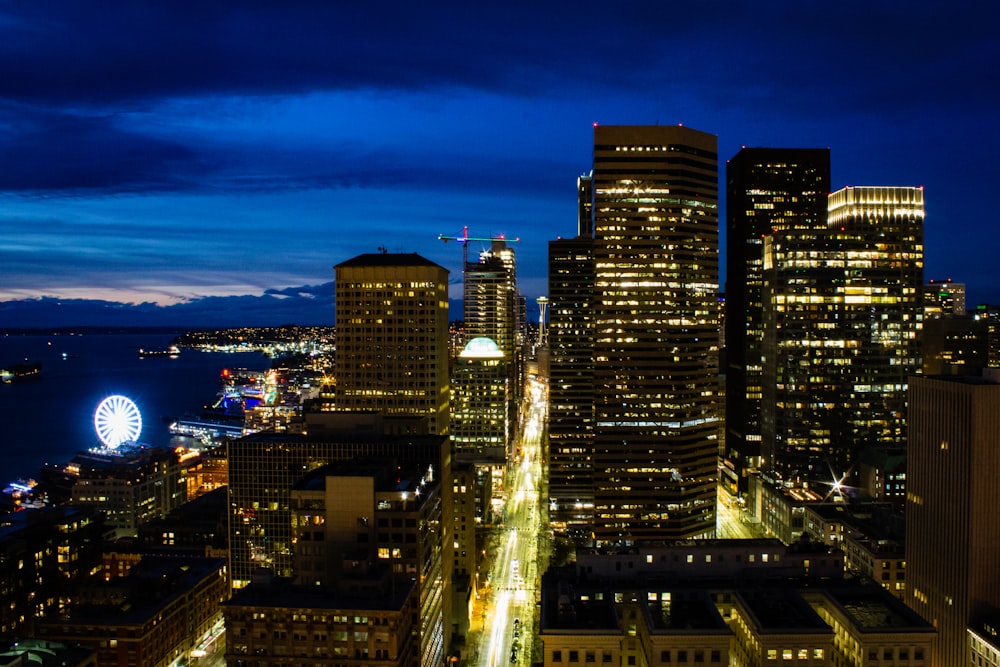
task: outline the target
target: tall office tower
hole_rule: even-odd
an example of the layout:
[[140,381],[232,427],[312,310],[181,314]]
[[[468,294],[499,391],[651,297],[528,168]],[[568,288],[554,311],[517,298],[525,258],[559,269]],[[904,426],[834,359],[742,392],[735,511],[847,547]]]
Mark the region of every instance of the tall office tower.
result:
[[593,167],[595,294],[595,432],[593,454],[595,518],[593,528],[596,544],[632,544],[638,541],[714,536],[717,477],[718,256],[717,137],[680,126],[595,126]]
[[920,334],[922,322],[923,190],[917,187],[848,187],[829,195],[826,230],[778,230],[765,238],[764,293],[765,312],[763,358],[762,463],[787,479],[799,477],[832,483],[852,474],[860,450],[869,446],[891,446],[905,443],[907,376],[921,371]]
[[931,279],[923,285],[925,319],[935,318],[943,316],[966,316],[966,286],[962,283],[955,283],[949,278],[944,280]]
[[368,411],[391,415],[424,415],[428,420],[430,434],[447,434],[449,426],[448,325],[448,270],[414,253],[408,254],[362,254],[335,266],[337,352],[335,360],[336,386],[335,409],[343,411]]
[[577,238],[549,241],[548,272],[549,323],[548,338],[550,351],[549,380],[549,523],[555,531],[577,536],[590,534],[594,508],[592,456],[594,421],[594,274],[593,239],[583,233],[592,226],[589,219]]
[[509,361],[499,347],[492,339],[482,336],[472,338],[453,362],[453,392],[451,406],[451,439],[455,458],[462,461],[503,466],[507,459],[507,444],[511,437],[508,413],[510,386],[508,369]]
[[503,240],[493,240],[490,249],[481,252],[478,261],[468,262],[464,268],[464,301],[465,335],[467,341],[481,337],[488,338],[494,342],[503,356],[508,379],[507,400],[507,419],[501,429],[507,436],[511,435],[516,424],[520,398],[523,394],[523,387],[518,384],[521,373],[519,361],[523,363],[518,326],[518,309],[519,301],[516,282],[516,267],[514,251]]
[[479,336],[491,338],[506,355],[510,356],[515,344],[517,295],[516,278],[516,265],[514,251],[503,240],[493,240],[490,249],[481,252],[478,260],[469,262],[465,265],[464,288],[464,310],[466,341]]
[[731,490],[746,493],[748,473],[759,469],[761,453],[762,357],[764,305],[762,300],[764,237],[776,231],[812,235],[816,230],[825,228],[828,196],[830,189],[830,149],[768,148],[743,148],[726,165],[727,270],[725,339],[726,425],[726,445],[723,472]]
[[996,510],[996,482],[1000,467],[1000,384],[996,375],[980,378],[911,377],[910,392],[906,514],[907,604],[937,628],[938,638],[929,664],[941,667],[963,667],[967,664],[967,629],[980,614],[1000,608],[1000,578],[996,577],[1000,560],[1000,514]]

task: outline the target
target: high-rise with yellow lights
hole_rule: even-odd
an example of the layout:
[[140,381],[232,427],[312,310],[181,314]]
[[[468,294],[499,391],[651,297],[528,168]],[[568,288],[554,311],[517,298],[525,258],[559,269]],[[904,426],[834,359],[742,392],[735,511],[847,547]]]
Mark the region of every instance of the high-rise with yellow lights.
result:
[[862,448],[905,444],[908,377],[921,371],[920,337],[922,317],[924,190],[912,187],[847,187],[829,195],[826,226],[778,231],[764,238],[764,334],[763,357],[762,464],[784,479],[807,478],[834,484],[850,477]]
[[793,230],[799,235],[825,229],[830,178],[830,149],[796,148],[751,148],[742,149],[728,161],[726,168],[727,271],[725,336],[726,354],[726,394],[725,407],[726,449],[721,468],[722,480],[729,491],[744,493],[748,490],[748,476],[760,468],[761,447],[762,359],[764,303],[762,299],[764,238],[772,233]]
[[335,410],[375,412],[390,416],[421,416],[427,418],[429,434],[448,434],[449,425],[448,328],[448,270],[414,253],[361,254],[335,266],[337,352],[335,360],[336,381]]
[[645,540],[665,540],[714,536],[717,475],[718,268],[717,137],[681,126],[595,126],[592,182],[594,231],[594,373],[595,381],[593,467],[594,518],[593,531],[596,544],[626,545]]

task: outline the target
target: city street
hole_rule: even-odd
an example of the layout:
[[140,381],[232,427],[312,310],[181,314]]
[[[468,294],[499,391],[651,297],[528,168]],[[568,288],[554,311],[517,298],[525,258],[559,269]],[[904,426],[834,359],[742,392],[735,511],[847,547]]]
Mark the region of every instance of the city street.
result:
[[717,517],[717,537],[721,539],[753,538],[758,536],[754,526],[747,523],[744,519],[745,510],[740,507],[735,498],[723,489],[722,484],[718,488]]
[[526,665],[532,663],[532,639],[535,632],[535,610],[541,573],[539,569],[539,538],[542,529],[538,498],[538,486],[541,474],[540,445],[545,423],[546,403],[545,388],[537,381],[531,385],[530,398],[525,405],[523,425],[515,455],[508,468],[507,495],[492,568],[489,574],[490,590],[483,612],[483,631],[478,649],[476,664],[488,667],[503,665]]
[[[539,596],[540,578],[547,559],[539,559],[539,551],[546,549],[547,526],[543,526],[538,494],[542,471],[541,440],[546,420],[547,400],[544,384],[533,382],[524,409],[523,426],[514,456],[509,465],[505,487],[507,491],[502,516],[492,543],[494,549],[487,596],[482,607],[482,628],[473,663],[482,667],[496,667],[500,665],[527,665],[531,663],[536,620],[535,611]],[[717,532],[719,538],[752,538],[757,536],[753,526],[744,521],[739,503],[719,486]]]

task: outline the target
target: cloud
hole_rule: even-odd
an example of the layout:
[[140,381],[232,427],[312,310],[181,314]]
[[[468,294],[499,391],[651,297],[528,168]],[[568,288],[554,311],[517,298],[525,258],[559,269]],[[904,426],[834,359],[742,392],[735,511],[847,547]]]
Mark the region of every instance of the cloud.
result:
[[325,284],[301,286],[278,290],[271,290],[259,295],[223,296],[207,296],[168,306],[159,306],[153,303],[130,304],[96,299],[67,299],[48,297],[0,302],[0,330],[32,329],[70,327],[145,327],[216,328],[242,326],[278,326],[282,324],[332,325],[334,317],[333,282]]

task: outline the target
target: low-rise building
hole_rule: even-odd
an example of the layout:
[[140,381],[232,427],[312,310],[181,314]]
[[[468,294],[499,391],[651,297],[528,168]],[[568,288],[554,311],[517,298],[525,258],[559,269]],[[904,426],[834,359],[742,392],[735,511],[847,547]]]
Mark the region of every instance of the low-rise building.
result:
[[843,559],[838,550],[805,541],[785,548],[776,540],[723,540],[633,548],[621,553],[580,553],[575,567],[550,570],[543,580],[541,618],[542,665],[557,667],[585,667],[589,664],[686,667],[692,663],[733,667],[800,666],[928,667],[931,643],[936,635],[934,628],[878,585],[843,579]]
[[146,556],[130,568],[125,576],[91,578],[78,591],[72,602],[64,606],[58,615],[52,615],[37,622],[35,629],[37,638],[85,645],[97,649],[99,665],[143,665],[149,667],[168,667],[188,655],[221,619],[221,604],[229,597],[229,585],[226,573],[226,560],[218,559]]
[[370,570],[354,573],[353,580],[358,589],[349,592],[294,584],[291,580],[258,580],[238,591],[224,607],[227,642],[226,657],[228,665],[252,664],[263,667],[292,664],[331,664],[350,665],[377,664],[384,667],[419,667],[419,639],[415,631],[418,620],[418,591],[414,582],[393,577],[388,566],[378,563]]
[[59,612],[73,595],[72,587],[100,566],[104,517],[92,509],[64,506],[52,508],[30,508],[0,517],[0,600],[0,634],[7,636],[29,636],[37,620]]

